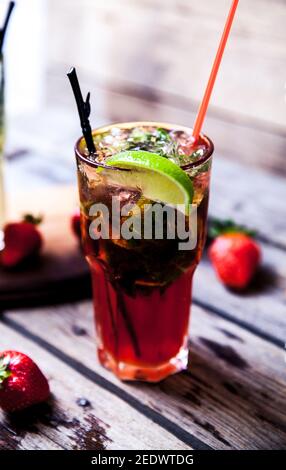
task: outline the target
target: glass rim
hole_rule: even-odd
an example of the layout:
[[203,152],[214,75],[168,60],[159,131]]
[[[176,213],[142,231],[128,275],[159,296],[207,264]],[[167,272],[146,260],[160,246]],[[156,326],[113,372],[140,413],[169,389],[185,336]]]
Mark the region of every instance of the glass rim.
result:
[[[192,128],[182,125],[176,125],[169,123],[157,121],[132,121],[128,122],[117,122],[99,127],[92,130],[93,135],[106,132],[111,128],[116,127],[129,129],[132,125],[133,127],[144,126],[155,126],[165,128],[169,130],[177,130],[186,131],[190,133],[192,132]],[[200,133],[200,137],[203,141],[207,143],[207,149],[203,156],[194,162],[190,162],[179,167],[185,170],[195,168],[207,162],[211,157],[214,151],[214,145],[212,141],[209,137],[202,133]],[[95,168],[102,167],[107,169],[126,170],[126,169],[114,166],[103,164],[105,163],[90,160],[89,158],[80,151],[80,145],[85,136],[80,136],[82,137],[78,138],[74,147],[75,153],[77,157],[85,163]]]

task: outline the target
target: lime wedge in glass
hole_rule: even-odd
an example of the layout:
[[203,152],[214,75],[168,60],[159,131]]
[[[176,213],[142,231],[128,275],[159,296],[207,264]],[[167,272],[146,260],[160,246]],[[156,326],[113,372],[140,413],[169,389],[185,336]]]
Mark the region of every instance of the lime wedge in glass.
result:
[[108,180],[123,187],[140,189],[144,197],[153,201],[157,201],[171,205],[184,204],[187,206],[192,203],[193,195],[193,185],[191,180],[187,174],[176,164],[164,157],[150,152],[138,150],[139,151],[129,151],[121,152],[106,159],[106,164],[120,168],[128,169],[130,171],[110,170],[102,170],[107,172]]

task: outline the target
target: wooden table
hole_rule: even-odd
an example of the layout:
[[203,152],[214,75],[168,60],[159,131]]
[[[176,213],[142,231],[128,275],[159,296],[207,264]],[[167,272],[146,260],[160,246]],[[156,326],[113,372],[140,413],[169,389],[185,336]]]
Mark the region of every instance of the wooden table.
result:
[[[253,168],[259,161],[259,152],[263,151],[262,166],[271,167],[264,150],[271,151],[271,142],[285,152],[286,136],[255,126],[244,126],[211,116],[209,126],[221,135],[220,152],[214,161],[210,214],[220,218],[230,217],[258,230],[258,236],[263,252],[263,264],[252,287],[241,296],[228,291],[217,281],[207,258],[203,259],[195,276],[190,337],[190,363],[188,371],[171,377],[159,384],[122,383],[99,365],[96,355],[92,307],[90,299],[75,303],[3,312],[0,321],[1,349],[16,348],[31,355],[40,365],[50,381],[52,396],[50,402],[16,417],[0,416],[0,449],[254,449],[286,449],[286,352],[284,348],[286,335],[286,179],[269,171]],[[78,122],[71,121],[67,103],[61,102],[62,115],[50,106],[40,122],[34,118],[15,122],[14,135],[19,137],[11,146],[8,170],[11,191],[28,176],[29,185],[35,187],[45,184],[72,183],[74,176],[74,166],[66,147],[68,139],[71,150]],[[122,93],[107,90],[115,107],[110,114],[100,119],[108,121],[115,113],[136,118],[141,113],[146,119],[148,99],[152,101],[148,114],[149,120],[157,116],[158,107],[170,116],[175,105],[154,104],[154,96],[130,97],[129,107],[119,109],[116,100],[122,101]],[[228,132],[236,137],[235,155],[242,153],[242,161],[247,159],[247,139],[251,139],[251,166],[234,162]],[[57,134],[57,119],[61,120],[66,115],[67,139],[56,140],[52,150],[51,141]],[[180,121],[192,120],[193,114],[176,107],[175,120]]]

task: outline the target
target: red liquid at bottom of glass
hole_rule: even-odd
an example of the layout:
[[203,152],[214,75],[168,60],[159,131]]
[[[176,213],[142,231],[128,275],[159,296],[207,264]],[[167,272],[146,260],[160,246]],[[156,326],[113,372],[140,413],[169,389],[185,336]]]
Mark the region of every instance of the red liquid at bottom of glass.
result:
[[95,316],[99,359],[102,365],[111,370],[122,380],[142,380],[156,382],[161,380],[171,374],[187,368],[188,360],[188,333],[190,312],[192,279],[194,271],[193,266],[165,288],[153,286],[136,286],[135,292],[130,294],[109,280],[107,270],[101,261],[92,261],[91,268]]

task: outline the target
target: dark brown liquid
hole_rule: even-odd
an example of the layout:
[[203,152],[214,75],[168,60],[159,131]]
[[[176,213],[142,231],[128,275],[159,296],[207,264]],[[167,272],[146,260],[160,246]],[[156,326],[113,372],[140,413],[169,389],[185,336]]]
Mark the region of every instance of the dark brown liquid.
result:
[[205,220],[207,209],[207,196],[202,202],[198,210],[198,241],[196,249],[186,252],[177,250],[177,240],[140,241],[140,250],[126,249],[110,240],[91,240],[88,231],[91,220],[82,216],[83,243],[92,274],[94,306],[98,337],[100,338],[99,352],[101,360],[104,364],[107,357],[112,357],[115,364],[125,363],[142,368],[157,367],[169,361],[178,354],[188,335],[189,315],[190,311],[192,276],[201,256],[205,237]]

